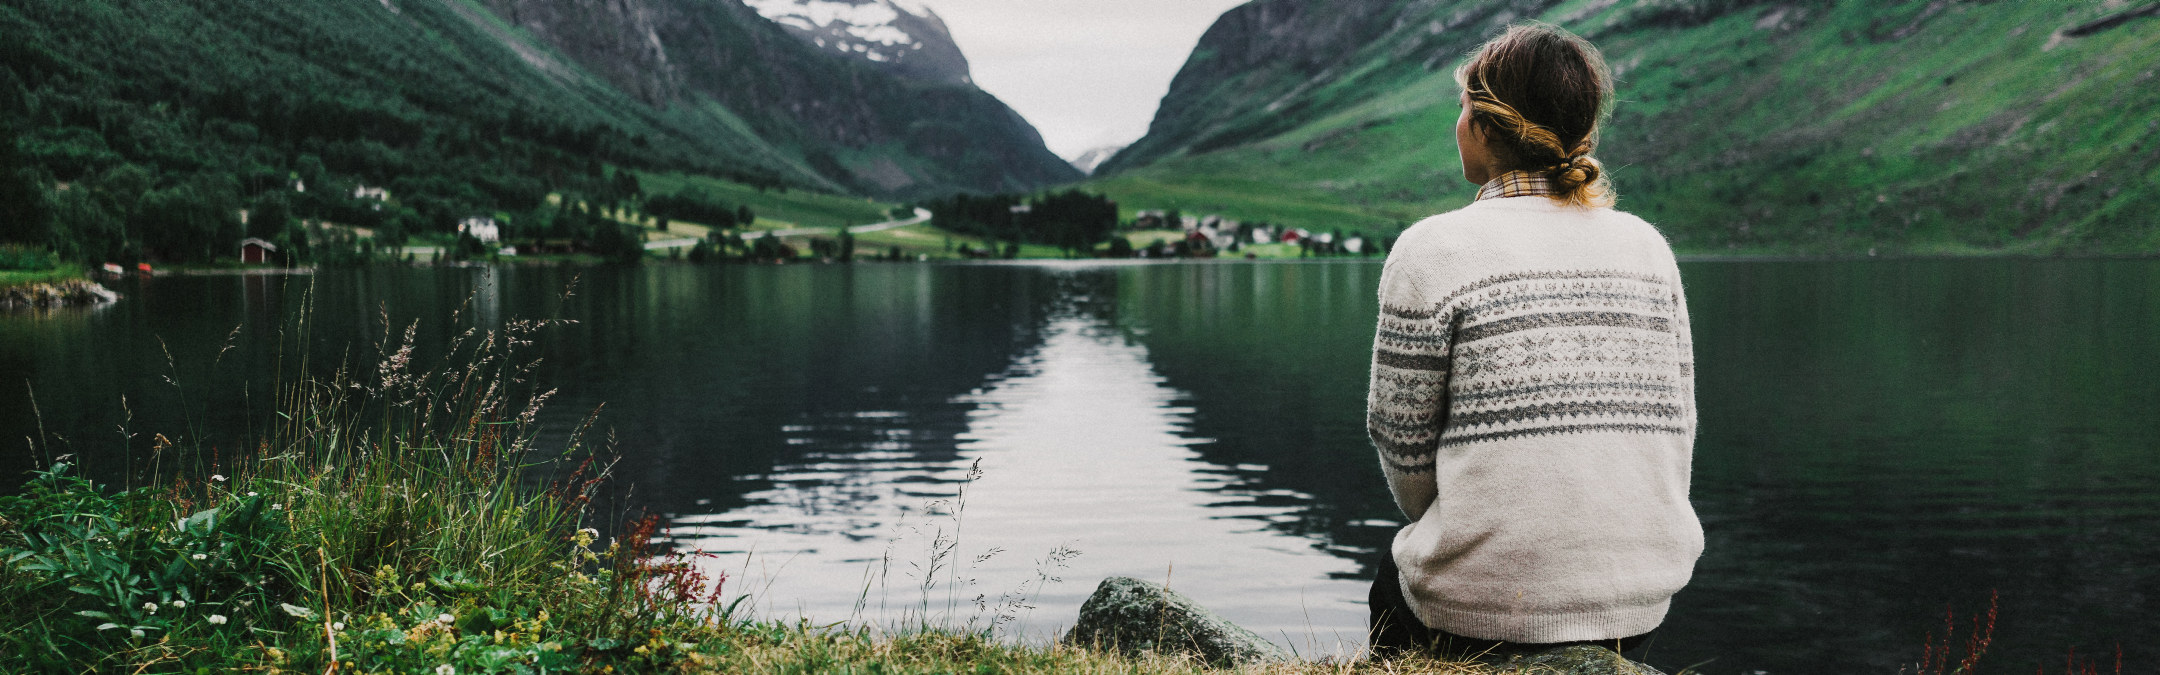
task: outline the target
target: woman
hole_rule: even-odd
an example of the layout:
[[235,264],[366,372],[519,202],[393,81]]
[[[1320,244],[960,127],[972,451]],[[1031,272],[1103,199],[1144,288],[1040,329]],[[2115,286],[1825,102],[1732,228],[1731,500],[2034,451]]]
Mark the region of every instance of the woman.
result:
[[1687,494],[1695,423],[1692,352],[1680,277],[1668,244],[1647,222],[1611,208],[1615,198],[1592,151],[1613,97],[1610,75],[1596,47],[1558,27],[1535,23],[1514,26],[1481,48],[1457,73],[1464,108],[1456,128],[1465,179],[1482,186],[1472,205],[1416,223],[1401,236],[1382,273],[1367,422],[1393,496],[1411,523],[1397,532],[1371,592],[1372,642],[1376,652],[1435,651],[1442,656],[1515,653],[1586,641],[1633,650],[1664,618],[1671,598],[1688,580],[1704,542]]

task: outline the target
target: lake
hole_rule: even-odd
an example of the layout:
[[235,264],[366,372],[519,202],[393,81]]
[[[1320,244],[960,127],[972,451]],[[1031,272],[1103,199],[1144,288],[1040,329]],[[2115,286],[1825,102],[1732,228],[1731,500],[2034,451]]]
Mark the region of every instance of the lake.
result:
[[[310,306],[313,368],[372,363],[376,343],[419,319],[422,346],[466,328],[557,315],[578,321],[545,337],[540,378],[561,390],[541,419],[556,439],[595,407],[623,456],[607,509],[665,513],[678,545],[708,551],[764,617],[989,626],[1032,640],[1070,624],[1082,599],[1108,574],[1160,581],[1309,657],[1353,651],[1362,638],[1369,570],[1400,523],[1362,426],[1379,265],[1373,261],[1116,264],[1087,263],[371,269],[288,277],[188,276],[118,282],[127,299],[105,308],[0,315],[0,439],[54,433],[98,475],[116,480],[151,463],[152,434],[200,438],[220,456],[237,455],[275,363],[287,318]],[[1693,582],[1678,597],[1646,660],[1670,672],[1701,663],[1705,674],[1893,672],[1920,659],[1924,640],[2000,599],[1996,639],[1983,668],[2011,672],[2120,648],[2134,670],[2160,661],[2160,425],[2160,262],[2145,260],[1872,260],[1683,263],[1699,361],[1700,423],[1692,495],[1708,539]],[[33,461],[20,443],[0,452],[0,471],[18,477]]]

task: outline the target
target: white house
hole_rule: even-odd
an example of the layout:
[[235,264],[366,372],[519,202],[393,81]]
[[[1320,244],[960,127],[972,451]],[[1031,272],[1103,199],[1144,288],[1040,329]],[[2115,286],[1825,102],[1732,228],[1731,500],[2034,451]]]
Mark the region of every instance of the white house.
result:
[[379,201],[387,200],[388,196],[387,189],[380,187],[371,187],[363,185],[357,185],[352,195],[353,199],[371,199]]
[[500,228],[496,221],[490,217],[475,216],[464,219],[458,224],[458,231],[463,234],[468,234],[481,242],[492,243],[500,240]]

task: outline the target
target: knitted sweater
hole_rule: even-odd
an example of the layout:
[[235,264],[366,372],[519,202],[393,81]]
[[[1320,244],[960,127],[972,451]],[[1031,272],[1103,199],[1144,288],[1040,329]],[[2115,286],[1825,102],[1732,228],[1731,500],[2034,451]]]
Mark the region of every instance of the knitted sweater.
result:
[[1661,624],[1673,595],[1688,582],[1704,541],[1688,497],[1695,418],[1692,353],[1686,307],[1673,254],[1659,233],[1639,218],[1607,208],[1583,209],[1531,196],[1485,200],[1420,222],[1402,235],[1383,268],[1367,422],[1394,499],[1411,521],[1391,544],[1405,597],[1425,625],[1467,637],[1528,643],[1613,639],[1646,633]]

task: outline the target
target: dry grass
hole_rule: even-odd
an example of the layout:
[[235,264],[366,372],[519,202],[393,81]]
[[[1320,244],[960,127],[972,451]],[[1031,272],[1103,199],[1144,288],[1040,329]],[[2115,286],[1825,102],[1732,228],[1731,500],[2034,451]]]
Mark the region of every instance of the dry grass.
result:
[[711,672],[801,673],[806,672],[922,673],[1101,674],[1162,674],[1241,673],[1290,675],[1369,674],[1484,675],[1499,672],[1488,665],[1417,658],[1376,661],[1353,657],[1332,661],[1258,665],[1233,668],[1214,668],[1193,658],[1153,653],[1127,655],[1066,645],[1036,646],[1006,644],[978,635],[927,632],[898,635],[880,635],[867,628],[834,627],[826,630],[804,625],[754,624],[724,629],[720,641],[725,645],[712,649]]

